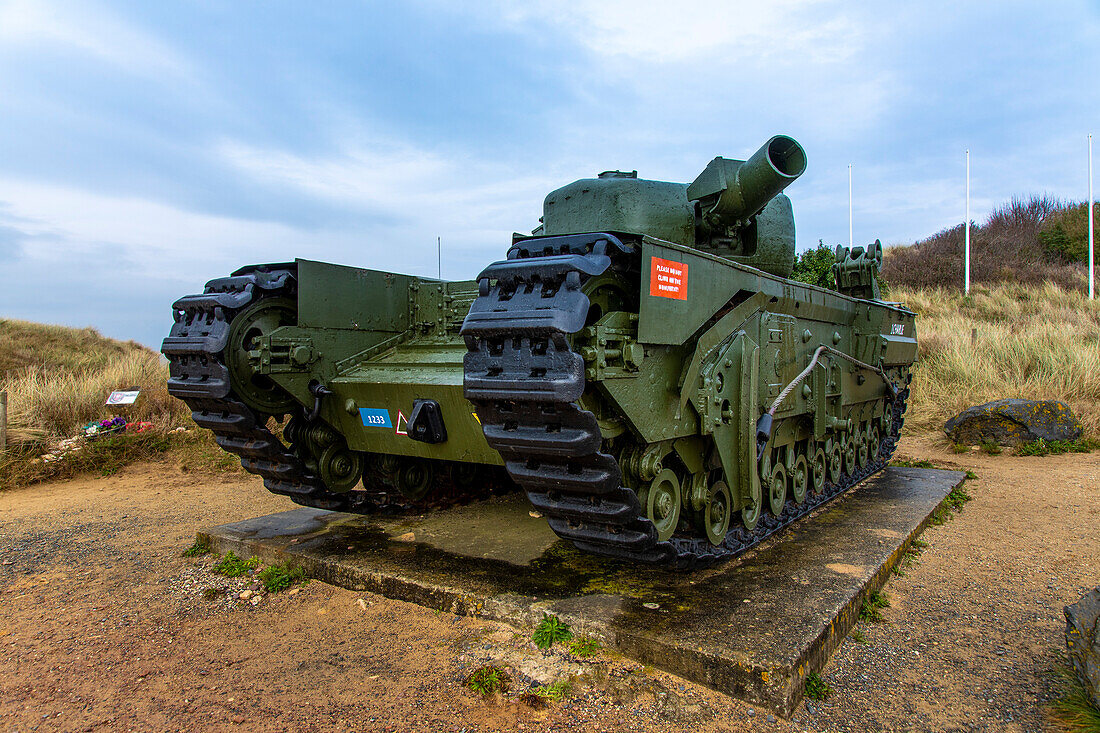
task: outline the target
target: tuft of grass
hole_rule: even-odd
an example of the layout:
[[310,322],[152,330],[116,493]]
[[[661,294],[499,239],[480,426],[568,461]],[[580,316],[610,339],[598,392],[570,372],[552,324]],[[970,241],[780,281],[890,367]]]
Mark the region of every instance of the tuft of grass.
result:
[[566,642],[574,638],[569,626],[555,615],[545,613],[543,618],[534,631],[533,639],[538,649],[548,649],[556,642]]
[[571,683],[567,680],[561,680],[548,685],[537,686],[530,689],[530,693],[548,702],[558,702],[567,696],[571,689]]
[[288,563],[271,565],[262,569],[258,574],[258,578],[267,592],[277,592],[288,588],[295,584],[305,582],[306,576],[302,568],[292,565]]
[[934,464],[932,462],[925,460],[918,460],[897,459],[890,461],[890,465],[900,467],[935,468]]
[[1097,447],[1097,443],[1082,439],[1058,441],[1046,441],[1041,438],[1035,442],[1019,444],[1016,449],[1016,455],[1023,456],[1043,456],[1070,453],[1087,453]]
[[217,587],[207,587],[202,592],[203,599],[207,601],[212,601],[216,599],[225,592],[225,588]]
[[870,594],[864,599],[859,612],[859,618],[861,621],[874,622],[880,622],[884,620],[880,610],[889,606],[889,598],[887,594],[883,592],[877,591]]
[[978,480],[978,475],[974,471],[967,469],[965,472],[965,478],[968,480]]
[[259,557],[253,556],[244,561],[238,557],[233,551],[229,551],[221,558],[217,564],[212,568],[212,572],[228,577],[238,577],[246,574],[253,570],[260,565]]
[[807,675],[805,682],[805,696],[813,700],[822,701],[826,699],[831,695],[833,691],[830,685],[816,672],[812,672]]
[[952,443],[952,451],[957,454],[961,454],[969,452],[970,447],[961,443]]
[[211,553],[212,549],[207,539],[199,539],[197,538],[191,546],[182,553],[183,557],[198,557]]
[[936,508],[931,515],[931,524],[938,526],[942,525],[953,518],[953,512],[960,511],[965,504],[972,500],[972,496],[964,489],[965,484],[961,484],[952,490]]
[[464,683],[468,689],[484,696],[489,696],[497,692],[506,692],[509,684],[509,678],[503,670],[495,666],[487,665],[478,668],[468,675]]
[[980,446],[980,450],[988,455],[994,456],[1002,454],[1002,447],[998,444],[992,441],[984,441]]
[[1069,667],[1062,667],[1056,671],[1060,681],[1059,697],[1052,703],[1054,716],[1064,723],[1069,730],[1075,733],[1100,733],[1100,709],[1093,705],[1087,692],[1074,672]]
[[850,637],[857,643],[863,644],[866,643],[866,639],[860,628],[856,627],[851,631]]
[[569,647],[570,652],[577,657],[584,658],[590,657],[598,653],[601,647],[598,641],[587,637],[579,637],[572,642]]

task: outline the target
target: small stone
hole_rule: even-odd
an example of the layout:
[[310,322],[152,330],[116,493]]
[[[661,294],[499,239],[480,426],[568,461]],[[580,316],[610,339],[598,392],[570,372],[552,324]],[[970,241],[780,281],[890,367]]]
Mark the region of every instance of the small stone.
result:
[[659,603],[651,602],[645,602],[641,605],[646,608],[652,610],[658,609],[661,605]]
[[767,718],[767,722],[771,723],[775,723],[776,719],[774,715],[768,713]]
[[359,598],[358,600],[357,598],[357,604],[362,610],[366,610],[368,606],[367,602],[363,598]]
[[397,541],[404,542],[411,542],[415,541],[415,534],[412,532],[407,532],[395,538]]
[[248,600],[253,594],[253,590],[244,590],[237,595],[242,600]]
[[750,708],[749,710],[748,708],[747,715],[752,718],[755,714],[755,713],[754,709]]
[[300,588],[294,588],[289,591],[288,591],[287,595],[291,596],[296,595],[300,592]]
[[529,511],[529,516],[536,519],[542,518],[543,515],[539,512],[535,511]]
[[254,606],[260,603],[262,599],[262,597],[257,595],[251,599],[250,603]]
[[232,717],[231,720],[234,724],[243,724],[245,721],[245,717],[238,715]]

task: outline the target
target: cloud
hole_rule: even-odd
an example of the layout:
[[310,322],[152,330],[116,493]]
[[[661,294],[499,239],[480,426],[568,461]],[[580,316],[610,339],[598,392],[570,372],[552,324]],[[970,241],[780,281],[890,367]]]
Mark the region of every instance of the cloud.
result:
[[17,51],[23,54],[41,54],[44,50],[57,49],[71,50],[136,75],[158,77],[167,73],[177,76],[189,74],[189,66],[184,59],[156,38],[119,19],[106,9],[90,3],[67,0],[8,0],[0,3],[0,50]]
[[821,0],[777,0],[761,3],[737,3],[726,0],[704,0],[687,5],[656,0],[584,0],[564,6],[559,2],[539,0],[524,3],[490,2],[484,15],[495,15],[511,28],[524,28],[535,23],[557,29],[599,56],[619,57],[648,66],[718,58],[724,67],[749,61],[754,65],[770,63],[791,53],[810,54],[816,62],[839,62],[850,55],[858,29],[842,12],[843,4]]

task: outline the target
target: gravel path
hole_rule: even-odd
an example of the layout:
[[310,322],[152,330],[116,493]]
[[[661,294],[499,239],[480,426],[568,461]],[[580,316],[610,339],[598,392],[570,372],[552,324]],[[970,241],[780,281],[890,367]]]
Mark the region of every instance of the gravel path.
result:
[[[252,477],[196,475],[182,472],[172,459],[134,466],[111,478],[86,478],[0,493],[0,731],[228,730],[532,730],[770,730],[793,731],[918,730],[1057,730],[1045,709],[1062,649],[1062,606],[1100,582],[1100,454],[1038,458],[948,454],[929,441],[905,439],[901,451],[912,457],[974,469],[980,478],[966,485],[975,498],[952,520],[924,533],[929,546],[887,589],[891,603],[881,623],[861,623],[862,643],[847,639],[822,673],[834,692],[826,701],[802,705],[788,722],[699,686],[607,653],[582,661],[559,649],[546,656],[511,628],[312,582],[293,591],[258,593],[254,577],[228,580],[210,573],[210,558],[182,559],[197,527],[293,508],[287,500],[270,495]],[[485,662],[510,669],[512,692],[485,700],[465,689],[462,679]],[[571,675],[577,680],[569,698],[535,708],[519,699],[525,688]]]

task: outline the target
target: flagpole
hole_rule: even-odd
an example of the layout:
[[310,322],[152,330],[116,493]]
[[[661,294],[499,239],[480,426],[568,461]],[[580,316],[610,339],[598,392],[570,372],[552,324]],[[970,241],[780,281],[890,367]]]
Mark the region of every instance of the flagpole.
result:
[[1088,223],[1088,291],[1090,300],[1094,299],[1094,212],[1092,151],[1092,134],[1088,134],[1088,213],[1087,217]]
[[852,165],[848,164],[849,192],[849,248],[853,247],[853,227],[852,204]]
[[970,182],[970,160],[969,151],[967,148],[966,153],[966,211],[965,234],[965,267],[964,284],[965,294],[968,295],[970,288]]

